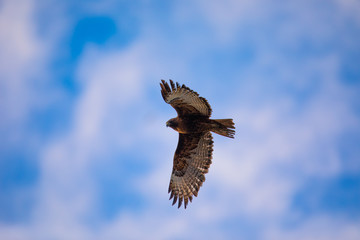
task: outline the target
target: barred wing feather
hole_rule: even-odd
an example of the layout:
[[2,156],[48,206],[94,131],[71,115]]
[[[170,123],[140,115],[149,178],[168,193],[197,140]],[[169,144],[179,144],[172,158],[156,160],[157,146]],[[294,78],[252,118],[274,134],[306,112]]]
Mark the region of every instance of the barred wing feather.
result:
[[162,96],[165,102],[169,104],[174,107],[177,112],[179,116],[190,115],[202,115],[210,117],[212,110],[209,104],[205,98],[200,97],[198,93],[190,89],[184,85],[180,86],[176,81],[176,86],[172,80],[170,80],[170,85],[162,79],[162,83],[160,83]]
[[176,152],[174,158],[174,163],[169,186],[170,199],[173,199],[173,206],[178,200],[178,209],[184,201],[184,204],[185,209],[189,200],[192,201],[193,196],[197,196],[200,187],[205,180],[205,174],[207,173],[212,161],[213,142],[211,132],[205,132],[207,133],[195,134],[179,134],[179,140]]

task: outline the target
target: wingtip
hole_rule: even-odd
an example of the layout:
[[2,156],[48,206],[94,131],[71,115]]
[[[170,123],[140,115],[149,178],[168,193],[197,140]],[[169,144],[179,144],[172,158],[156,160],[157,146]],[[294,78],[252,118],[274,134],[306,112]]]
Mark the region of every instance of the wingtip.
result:
[[177,202],[177,195],[175,195],[172,203],[172,206],[176,204],[175,203]]
[[174,91],[176,90],[174,82],[170,79],[170,84],[173,92]]
[[186,209],[188,203],[188,199],[187,195],[184,199],[184,208]]
[[182,204],[183,200],[183,197],[179,197],[178,204],[178,208],[180,208]]
[[174,196],[174,193],[172,191],[169,198],[170,201]]

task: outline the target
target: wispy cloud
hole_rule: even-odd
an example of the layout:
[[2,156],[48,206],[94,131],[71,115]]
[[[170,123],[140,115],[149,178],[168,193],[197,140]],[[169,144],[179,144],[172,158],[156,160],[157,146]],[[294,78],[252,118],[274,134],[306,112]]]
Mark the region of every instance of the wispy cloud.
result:
[[[347,173],[355,158],[347,159],[340,151],[339,141],[350,132],[359,132],[358,83],[346,82],[342,69],[349,64],[347,58],[351,51],[358,51],[356,39],[360,36],[359,22],[354,10],[359,5],[352,1],[322,4],[310,2],[274,3],[266,1],[240,2],[228,0],[221,3],[214,1],[201,1],[150,6],[145,2],[137,7],[126,6],[125,18],[115,16],[122,4],[104,0],[101,4],[80,5],[72,15],[64,2],[54,16],[69,18],[63,21],[54,21],[54,28],[60,32],[42,35],[38,33],[39,21],[35,16],[44,6],[31,1],[18,2],[4,1],[0,9],[0,51],[1,100],[0,107],[4,117],[0,126],[6,137],[14,137],[17,126],[21,144],[13,141],[6,146],[31,148],[27,140],[36,129],[29,130],[29,119],[35,111],[45,111],[55,104],[66,100],[68,116],[59,116],[62,126],[48,129],[36,145],[35,164],[40,173],[30,190],[35,197],[27,221],[8,222],[0,218],[0,238],[7,239],[171,239],[178,238],[303,239],[359,239],[358,218],[337,217],[332,211],[306,211],[297,205],[298,194],[312,181],[331,186],[331,181]],[[214,160],[200,193],[186,211],[173,208],[168,200],[167,189],[178,135],[163,126],[166,120],[177,113],[161,100],[158,85],[160,78],[172,78],[193,88],[211,101],[216,117],[234,117],[237,129],[236,140],[215,137]],[[71,52],[70,40],[78,18],[97,15],[113,19],[117,30],[107,41],[100,43],[85,40],[76,59],[66,58],[64,51]],[[50,67],[47,62],[56,63],[60,58],[71,66],[69,76],[78,88],[70,95],[65,87],[50,83],[61,70]],[[324,197],[324,189],[319,189],[315,202]],[[52,120],[38,115],[35,120],[47,122]],[[137,30],[129,31],[128,22],[134,23]],[[126,44],[115,44],[122,37],[127,37]],[[342,212],[353,210],[343,206]],[[6,207],[0,200],[0,208]],[[6,22],[13,22],[12,28]]]
[[25,2],[19,4],[15,1],[2,1],[0,12],[0,28],[2,33],[0,39],[0,48],[2,53],[0,57],[1,64],[0,68],[1,88],[1,105],[2,119],[1,123],[6,127],[12,124],[26,119],[29,113],[28,109],[30,109],[34,103],[32,99],[33,79],[42,70],[42,65],[44,58],[44,54],[41,40],[35,35],[36,25],[34,24],[33,5],[31,1]]

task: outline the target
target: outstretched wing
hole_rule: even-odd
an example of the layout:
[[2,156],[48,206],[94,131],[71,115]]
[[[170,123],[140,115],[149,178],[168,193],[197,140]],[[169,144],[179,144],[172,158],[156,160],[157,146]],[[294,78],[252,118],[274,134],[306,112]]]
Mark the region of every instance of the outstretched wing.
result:
[[179,116],[190,115],[202,115],[210,117],[212,110],[209,104],[205,98],[199,97],[198,93],[190,89],[184,85],[180,86],[176,81],[176,87],[172,80],[170,80],[171,89],[168,83],[161,79],[162,83],[160,83],[162,96],[166,103],[170,104],[177,112]]
[[207,173],[212,161],[213,142],[211,133],[209,132],[198,134],[179,134],[179,142],[175,153],[172,173],[169,186],[170,199],[174,198],[172,205],[173,205],[178,201],[178,209],[184,200],[184,207],[186,208],[189,200],[192,201],[193,196],[197,196],[200,187],[205,180],[205,174]]

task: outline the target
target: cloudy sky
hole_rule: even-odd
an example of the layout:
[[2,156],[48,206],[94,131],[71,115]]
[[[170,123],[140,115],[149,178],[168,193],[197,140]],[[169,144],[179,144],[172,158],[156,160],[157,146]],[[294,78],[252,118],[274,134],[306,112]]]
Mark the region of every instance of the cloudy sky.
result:
[[[62,1],[50,0],[0,0],[0,238],[5,240],[36,239],[237,239],[280,240],[284,239],[351,240],[360,239],[360,10],[360,2],[356,0],[298,0],[294,1],[260,0],[129,1],[115,0]],[[178,135],[173,130],[165,127],[165,122],[176,115],[175,110],[163,102],[160,93],[159,79],[172,79],[195,90],[211,103],[214,118],[233,118],[236,125],[236,139],[230,139],[215,135],[213,163],[197,198],[185,210],[172,207],[167,191]]]

